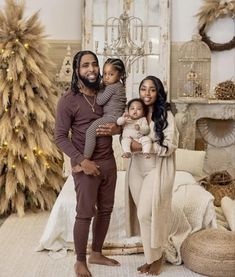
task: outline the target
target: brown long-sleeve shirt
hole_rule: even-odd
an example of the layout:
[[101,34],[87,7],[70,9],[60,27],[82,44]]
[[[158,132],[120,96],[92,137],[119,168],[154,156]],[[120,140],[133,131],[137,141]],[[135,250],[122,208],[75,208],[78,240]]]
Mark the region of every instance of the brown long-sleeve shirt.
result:
[[[85,140],[86,132],[87,128],[91,125],[93,121],[99,118],[103,115],[103,111],[102,107],[95,103],[94,109],[95,111],[93,112],[91,107],[81,93],[75,94],[69,90],[61,97],[58,103],[57,108],[56,120],[55,129],[55,142],[58,147],[67,155],[71,158],[71,165],[74,166],[81,163],[85,159],[83,155]],[[97,137],[96,147],[92,157],[94,161],[95,160],[105,160],[111,158],[113,153],[112,146],[112,137]],[[90,103],[93,103],[94,97],[86,96]],[[69,132],[71,129],[71,139],[69,136]]]

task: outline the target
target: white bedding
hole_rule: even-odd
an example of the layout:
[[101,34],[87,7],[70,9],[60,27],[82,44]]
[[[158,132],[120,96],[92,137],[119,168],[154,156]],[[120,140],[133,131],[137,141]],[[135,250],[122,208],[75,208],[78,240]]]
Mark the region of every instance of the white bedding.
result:
[[[172,231],[169,240],[169,244],[166,251],[168,260],[173,263],[177,264],[181,263],[180,248],[181,244],[187,235],[202,228],[216,227],[216,218],[213,203],[213,196],[197,184],[193,176],[189,173],[182,171],[177,171],[174,185],[173,202]],[[73,179],[70,174],[54,205],[43,233],[40,239],[37,251],[45,249],[55,251],[63,249],[73,249],[73,228],[75,217],[75,211],[76,203]],[[141,243],[140,237],[127,238],[125,232],[125,214],[124,197],[125,171],[118,171],[117,183],[115,197],[115,202],[110,224],[106,239],[106,245],[113,244],[125,247],[133,244],[137,245]]]

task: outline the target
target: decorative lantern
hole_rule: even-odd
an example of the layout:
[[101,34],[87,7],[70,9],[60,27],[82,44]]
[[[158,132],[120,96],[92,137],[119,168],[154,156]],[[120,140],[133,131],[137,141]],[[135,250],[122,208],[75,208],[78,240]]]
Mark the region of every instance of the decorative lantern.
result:
[[203,99],[208,98],[210,87],[210,80],[211,58],[211,53],[209,48],[207,44],[201,41],[201,35],[193,35],[192,40],[187,42],[182,45],[179,51],[179,58],[178,58],[180,70],[179,69],[178,88],[178,97],[180,98]]
[[65,56],[59,73],[57,74],[56,75],[56,86],[61,90],[61,94],[62,93],[67,90],[70,86],[70,84],[72,77],[72,61],[71,48],[68,44],[67,48],[67,52]]

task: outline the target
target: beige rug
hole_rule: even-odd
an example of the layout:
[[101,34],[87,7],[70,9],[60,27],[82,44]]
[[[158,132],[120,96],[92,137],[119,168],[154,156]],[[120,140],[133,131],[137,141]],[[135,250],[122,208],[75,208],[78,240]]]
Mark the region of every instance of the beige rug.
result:
[[[49,215],[48,211],[36,214],[28,213],[24,218],[19,218],[15,215],[11,215],[3,224],[0,228],[0,277],[75,277],[73,270],[73,265],[75,261],[74,253],[71,250],[65,257],[57,259],[50,257],[48,251],[37,252],[35,251]],[[135,255],[115,256],[115,258],[121,262],[121,266],[113,268],[109,267],[94,265],[89,266],[94,277],[134,277],[141,276],[136,271],[136,267],[145,262],[142,254]],[[191,271],[182,266],[175,266],[168,264],[163,266],[163,271],[160,276],[163,277],[195,277],[202,276]]]

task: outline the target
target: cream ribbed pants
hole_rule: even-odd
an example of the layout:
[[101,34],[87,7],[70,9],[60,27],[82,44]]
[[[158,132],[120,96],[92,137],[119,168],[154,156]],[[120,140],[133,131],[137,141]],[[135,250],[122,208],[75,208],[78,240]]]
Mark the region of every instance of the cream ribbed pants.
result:
[[153,186],[157,184],[154,183],[154,178],[156,162],[156,155],[151,155],[151,159],[145,159],[143,154],[134,154],[132,158],[129,174],[129,181],[130,191],[133,199],[137,208],[137,214],[140,225],[141,236],[143,245],[146,262],[149,264],[161,258],[163,252],[161,247],[157,248],[151,248],[151,228],[152,208],[152,204]]

